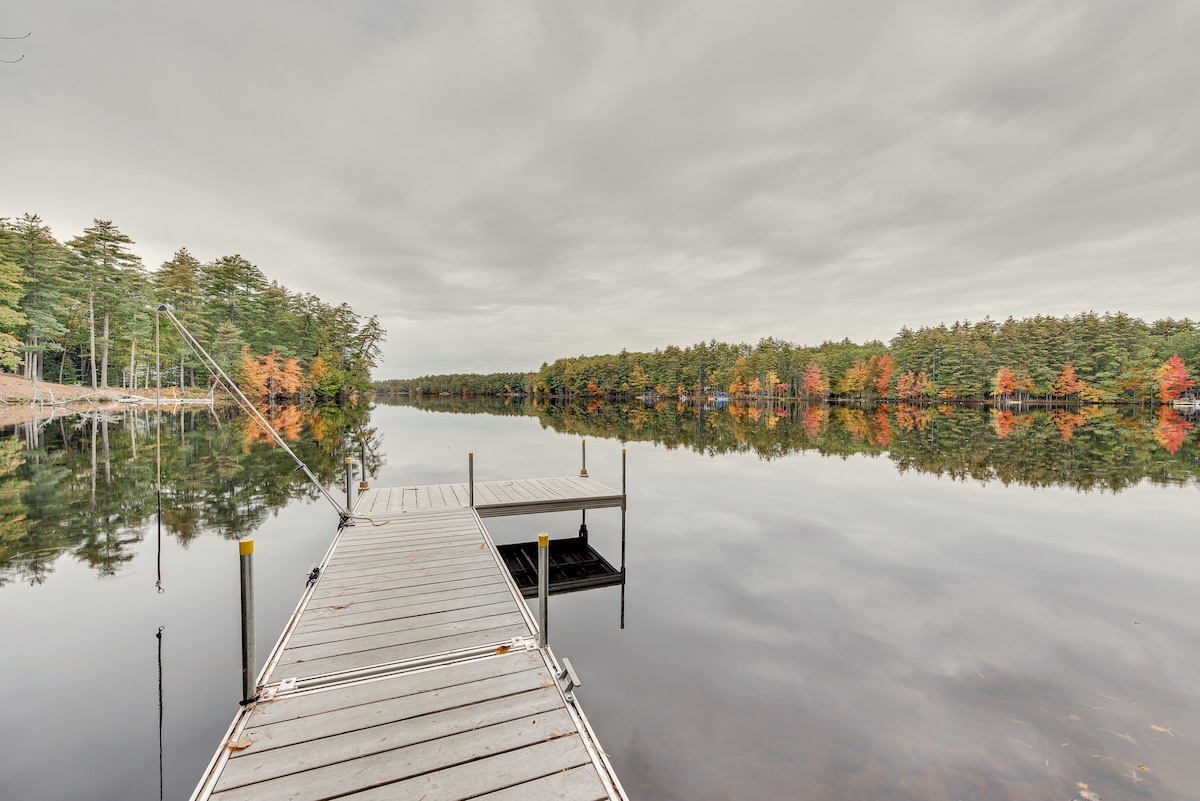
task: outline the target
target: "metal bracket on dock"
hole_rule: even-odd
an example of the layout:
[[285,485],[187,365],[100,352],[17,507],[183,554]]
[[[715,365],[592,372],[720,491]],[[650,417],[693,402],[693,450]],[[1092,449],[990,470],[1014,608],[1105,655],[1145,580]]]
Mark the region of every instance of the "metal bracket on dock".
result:
[[[562,668],[557,677],[564,694],[571,694],[574,688],[581,686],[581,683],[568,658],[562,658]],[[560,683],[566,678],[566,683],[565,687]]]

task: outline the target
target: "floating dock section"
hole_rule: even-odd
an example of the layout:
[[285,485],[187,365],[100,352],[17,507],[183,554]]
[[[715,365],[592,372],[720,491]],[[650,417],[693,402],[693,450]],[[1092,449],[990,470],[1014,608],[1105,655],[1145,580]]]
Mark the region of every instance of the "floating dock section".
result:
[[473,484],[475,507],[470,506],[467,484],[364,490],[354,512],[363,518],[339,532],[258,678],[258,699],[242,708],[192,798],[196,801],[348,799],[352,801],[486,799],[490,801],[557,799],[623,801],[626,797],[573,692],[578,682],[568,664],[560,664],[549,648],[538,648],[538,626],[482,521],[483,516],[624,506],[624,495],[584,477]]

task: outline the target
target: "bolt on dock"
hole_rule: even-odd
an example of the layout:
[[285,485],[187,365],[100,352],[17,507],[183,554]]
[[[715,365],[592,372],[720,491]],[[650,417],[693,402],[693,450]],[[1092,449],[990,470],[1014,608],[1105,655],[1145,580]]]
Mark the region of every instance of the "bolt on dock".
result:
[[340,529],[279,640],[258,675],[255,698],[242,707],[192,797],[193,801],[354,799],[446,799],[556,799],[625,801],[624,792],[574,693],[580,682],[568,660],[555,658],[481,517],[620,506],[624,533],[625,495],[583,476],[578,477],[363,490],[355,507],[356,524]]

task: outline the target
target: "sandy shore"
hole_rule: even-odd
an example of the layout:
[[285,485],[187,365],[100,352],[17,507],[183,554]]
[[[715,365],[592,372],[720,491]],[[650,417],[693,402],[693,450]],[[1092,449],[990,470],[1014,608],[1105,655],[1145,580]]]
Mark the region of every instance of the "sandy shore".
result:
[[[128,404],[139,398],[150,400],[156,396],[154,390],[137,389],[133,394],[122,388],[108,388],[93,390],[90,386],[66,385],[42,381],[37,382],[35,391],[33,383],[13,374],[0,373],[0,426],[35,420],[42,420],[86,410],[126,408]],[[183,395],[177,387],[163,388],[162,397],[164,401],[182,399],[198,400],[208,398],[208,392],[199,390],[186,390]]]

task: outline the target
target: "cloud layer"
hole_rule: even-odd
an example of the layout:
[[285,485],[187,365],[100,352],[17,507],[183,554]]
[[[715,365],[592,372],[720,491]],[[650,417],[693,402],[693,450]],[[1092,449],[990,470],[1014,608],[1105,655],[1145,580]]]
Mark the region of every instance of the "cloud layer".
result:
[[17,0],[0,17],[0,35],[34,32],[26,41],[0,43],[0,58],[26,57],[0,71],[7,122],[0,131],[0,215],[39,212],[65,239],[97,217],[116,220],[152,266],[184,245],[205,259],[239,251],[281,282],[380,317],[390,334],[381,375],[529,368],[561,355],[774,335],[800,342],[890,337],[899,327],[963,318],[1121,309],[1146,318],[1195,315],[1200,289],[1200,101],[1196,79],[1200,7],[1185,3],[710,3],[684,2],[239,4],[43,3]]

